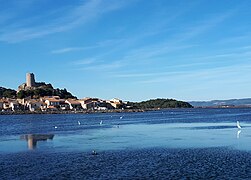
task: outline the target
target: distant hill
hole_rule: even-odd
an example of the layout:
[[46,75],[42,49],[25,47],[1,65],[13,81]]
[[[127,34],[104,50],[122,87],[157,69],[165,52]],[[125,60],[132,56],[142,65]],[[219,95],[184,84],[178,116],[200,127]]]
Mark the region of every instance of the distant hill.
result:
[[237,99],[221,100],[204,101],[194,101],[188,102],[195,107],[208,107],[225,106],[227,105],[232,106],[251,106],[251,98],[247,98],[243,99]]
[[174,100],[175,99],[153,99],[149,100],[140,102],[136,102],[132,103],[132,102],[129,104],[135,108],[142,109],[163,108],[190,108],[194,107],[190,104],[186,102]]

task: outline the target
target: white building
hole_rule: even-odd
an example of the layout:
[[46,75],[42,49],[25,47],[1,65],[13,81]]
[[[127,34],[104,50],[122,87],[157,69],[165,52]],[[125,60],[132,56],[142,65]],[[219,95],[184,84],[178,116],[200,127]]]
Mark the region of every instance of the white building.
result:
[[38,100],[33,99],[31,100],[30,100],[26,102],[26,106],[29,110],[33,112],[33,111],[42,110],[42,108],[43,102]]
[[68,99],[64,102],[68,104],[69,104],[71,110],[75,109],[76,110],[82,109],[81,103],[77,100],[75,99]]

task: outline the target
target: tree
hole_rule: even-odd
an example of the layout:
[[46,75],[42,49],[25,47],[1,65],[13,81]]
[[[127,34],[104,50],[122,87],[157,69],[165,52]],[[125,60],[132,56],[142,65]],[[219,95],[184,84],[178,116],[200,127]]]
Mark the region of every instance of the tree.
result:
[[26,94],[25,96],[25,91],[23,90],[19,91],[17,94],[17,98],[21,99],[25,98]]
[[12,89],[8,89],[3,87],[0,87],[0,98],[4,97],[7,98],[16,98],[16,91]]

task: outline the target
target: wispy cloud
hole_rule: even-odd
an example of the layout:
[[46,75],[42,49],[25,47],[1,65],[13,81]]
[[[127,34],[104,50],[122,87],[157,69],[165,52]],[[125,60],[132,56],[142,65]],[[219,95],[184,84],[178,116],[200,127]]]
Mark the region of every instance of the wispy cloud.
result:
[[140,78],[144,77],[142,78],[148,77],[146,78],[151,77],[162,76],[175,75],[183,73],[184,72],[162,72],[158,73],[135,73],[121,74],[117,74],[110,77],[126,78]]
[[78,60],[73,63],[76,65],[87,65],[91,64],[95,62],[97,62],[97,60],[95,59],[81,59],[83,60]]
[[134,61],[136,60],[137,61],[143,60],[145,64],[145,60],[153,59],[159,56],[166,55],[170,53],[175,52],[182,50],[191,48],[196,46],[198,45],[189,44],[191,45],[178,45],[174,46],[168,42],[163,42],[165,43],[160,43],[153,45],[148,46],[141,48],[136,49],[129,52],[123,59],[127,61],[129,60]]
[[[230,61],[228,62],[238,59],[239,62],[244,61],[251,58],[251,52],[249,51],[242,51],[242,52],[236,51],[238,48],[234,49],[233,48],[231,52],[219,53],[212,53],[209,55],[191,56],[192,55],[182,57],[191,60],[201,60],[207,60],[209,62],[218,63],[216,62],[220,60],[221,62],[226,61],[224,62]],[[236,52],[234,52],[235,50]]]
[[89,59],[95,59],[95,65],[90,65],[85,63],[81,64],[76,61],[72,64],[76,65],[81,66],[79,65],[83,65],[85,66],[78,69],[82,70],[86,70],[107,72],[111,72],[111,70],[115,70],[120,69],[131,66],[137,67],[137,66],[141,65],[142,68],[145,64],[151,63],[151,60],[161,55],[173,52],[177,50],[184,49],[192,47],[192,45],[187,46],[173,47],[169,46],[161,47],[161,45],[159,45],[154,48],[142,48],[135,51],[130,51],[123,56],[117,59],[113,59],[105,58],[101,56],[96,56]]
[[247,41],[250,42],[251,38],[251,33],[247,33],[245,34],[232,36],[230,37],[225,37],[217,43],[224,44],[234,43],[238,42],[237,43],[245,41],[243,42]]
[[235,9],[224,13],[218,14],[213,15],[212,17],[208,17],[208,18],[196,24],[190,24],[190,26],[184,28],[185,31],[178,34],[174,35],[174,38],[173,38],[175,42],[180,42],[188,40],[202,34],[207,32],[214,28],[229,18],[233,16],[236,11]]
[[93,71],[94,70],[100,72],[109,71],[120,68],[124,66],[125,66],[124,62],[120,61],[113,61],[115,62],[107,63],[102,63],[88,66],[77,68],[80,70],[89,70]]
[[[202,34],[205,33],[218,25],[228,18],[229,18],[233,15],[235,11],[228,11],[230,12],[215,15],[212,18],[206,19],[201,23],[196,26],[191,27],[191,26],[187,27],[184,32],[177,33],[173,39],[164,39],[161,41],[152,45],[140,46],[128,51],[123,57],[118,58],[121,63],[121,66],[113,66],[119,68],[123,66],[131,65],[133,63],[137,65],[142,64],[142,65],[146,64],[151,61],[156,63],[156,58],[163,56],[169,56],[167,55],[174,52],[178,52],[182,50],[196,47],[199,45],[188,43],[190,44],[186,44],[182,42]],[[206,58],[227,57],[228,55],[228,57],[235,54],[219,54],[209,57],[203,57]],[[143,33],[143,34],[139,36],[136,40],[137,41],[141,40],[141,37],[147,37],[149,33]],[[128,40],[129,44],[132,41]]]
[[[188,12],[198,4],[196,3],[189,3],[189,7],[183,8],[177,8],[176,13],[166,14],[166,11],[156,13],[151,21],[142,22],[142,24],[138,24],[138,29],[140,32],[136,31],[130,34],[130,36],[127,35],[118,39],[114,39],[102,41],[90,46],[76,47],[68,47],[51,51],[51,53],[58,54],[70,52],[79,51],[90,49],[107,47],[111,46],[112,48],[104,52],[99,53],[96,57],[90,57],[92,58],[98,59],[104,63],[97,66],[91,67],[84,67],[84,70],[95,70],[95,67],[97,70],[107,70],[119,68],[124,67],[133,63],[138,64],[142,63],[146,64],[146,61],[154,58],[154,57],[163,55],[175,51],[190,48],[196,45],[180,45],[174,46],[167,41],[165,42],[160,41],[157,44],[145,46],[141,44],[141,41],[156,35],[166,33],[171,29],[171,23],[181,16]],[[110,54],[116,54],[120,51],[123,51],[122,55],[118,57],[110,58],[105,57]],[[163,16],[168,17],[163,20]],[[105,61],[101,59],[107,59]],[[142,28],[144,30],[142,33]],[[126,52],[124,51],[126,48]],[[101,68],[98,68],[100,66]]]
[[[192,24],[188,24],[183,31],[175,33],[173,37],[168,37],[161,40],[152,44],[143,45],[140,43],[136,44],[144,39],[159,33],[164,33],[160,30],[158,25],[157,29],[153,28],[150,28],[151,32],[147,30],[138,34],[138,36],[128,38],[123,40],[123,43],[118,43],[118,46],[114,46],[111,52],[118,50],[123,49],[124,46],[128,46],[126,52],[116,57],[110,58],[106,58],[107,52],[100,53],[96,59],[107,59],[96,66],[86,66],[80,69],[88,70],[107,71],[118,69],[121,69],[129,66],[134,68],[138,66],[144,67],[147,64],[156,63],[157,60],[167,61],[169,55],[175,52],[180,52],[186,49],[190,49],[199,45],[191,43],[188,44],[183,42],[187,40],[207,32],[223,22],[225,20],[232,16],[234,11],[228,11],[230,12],[214,15],[205,19],[196,25]],[[179,16],[185,14],[180,12],[179,13],[166,21],[162,23],[161,27],[165,26]],[[77,46],[76,49],[67,48],[56,52],[60,53],[73,51],[78,50],[84,50]],[[150,76],[150,74],[134,74],[134,76]],[[219,57],[224,55],[219,54]],[[89,48],[95,47],[94,45]],[[127,77],[132,75],[126,75]]]
[[189,83],[189,80],[196,80],[201,83],[217,82],[221,81],[223,83],[227,83],[226,78],[230,82],[231,82],[235,81],[240,83],[241,79],[239,79],[240,75],[247,74],[243,77],[249,76],[251,68],[251,64],[238,64],[240,65],[235,65],[223,67],[214,68],[202,69],[196,71],[192,70],[188,71],[179,71],[175,73],[173,73],[174,76],[171,75],[173,74],[169,74],[165,76],[155,77],[150,79],[139,81],[138,83],[148,84],[161,83],[172,81],[178,81],[185,82]]
[[[178,75],[183,74],[186,72],[191,72],[190,68],[193,67],[193,68],[197,66],[199,67],[203,66],[205,67],[204,69],[211,63],[209,62],[200,62],[198,63],[183,64],[173,65],[169,65],[169,66],[156,69],[151,69],[152,71],[156,71],[154,72],[146,72],[142,73],[138,72],[138,73],[127,72],[121,73],[122,72],[110,73],[110,74],[112,78],[135,78],[156,77],[156,76],[160,77],[172,75]],[[183,69],[182,71],[179,69]],[[184,69],[185,67],[185,71]]]
[[68,47],[60,49],[52,50],[51,53],[54,54],[59,54],[71,52],[80,51],[88,50],[98,48],[113,46],[115,46],[123,42],[126,39],[110,39],[112,40],[108,40],[102,41],[90,46],[78,47]]
[[35,26],[29,26],[25,24],[21,24],[17,25],[21,28],[8,28],[8,27],[1,31],[0,37],[0,41],[3,41],[13,43],[40,37],[51,34],[66,31],[87,23],[100,17],[104,14],[124,7],[128,3],[125,1],[120,1],[110,0],[106,1],[98,0],[91,0],[84,3],[67,12],[61,17],[56,17],[51,20],[48,17],[48,23],[34,27]]
[[64,48],[51,51],[52,54],[60,54],[69,52],[78,51],[84,50],[91,49],[91,47],[66,47],[68,48]]

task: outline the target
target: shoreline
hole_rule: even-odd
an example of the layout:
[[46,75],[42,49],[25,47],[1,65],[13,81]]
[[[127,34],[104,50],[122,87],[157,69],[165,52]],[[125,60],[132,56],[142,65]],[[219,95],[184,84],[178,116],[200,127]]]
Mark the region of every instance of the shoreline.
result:
[[99,110],[88,110],[72,111],[68,110],[70,111],[34,111],[35,112],[27,111],[8,111],[4,112],[0,111],[0,116],[3,115],[27,115],[44,114],[42,115],[49,114],[85,114],[104,113],[129,113],[140,112],[155,111],[168,110],[187,109],[248,109],[250,108],[251,110],[251,107],[245,107],[239,106],[241,107],[223,107],[225,108],[219,107],[203,107],[185,108],[165,108],[161,109],[159,108],[141,109],[121,109],[103,110],[105,111]]
[[85,114],[102,113],[119,113],[138,112],[142,112],[149,111],[151,110],[135,109],[127,109],[125,110],[117,109],[115,110],[108,110],[102,111],[98,110],[94,110],[76,111],[44,111],[46,112],[40,111],[33,111],[35,112],[27,111],[16,111],[0,112],[0,115],[18,115],[41,114]]

